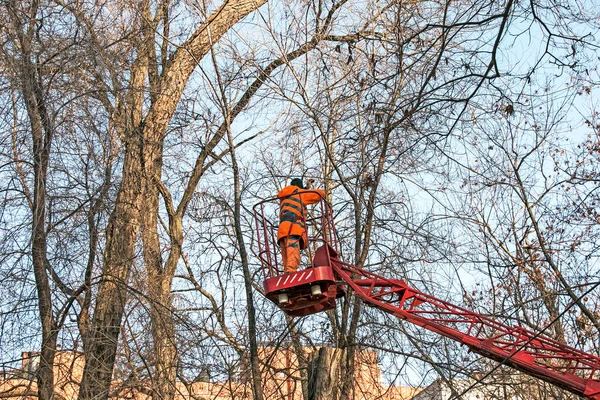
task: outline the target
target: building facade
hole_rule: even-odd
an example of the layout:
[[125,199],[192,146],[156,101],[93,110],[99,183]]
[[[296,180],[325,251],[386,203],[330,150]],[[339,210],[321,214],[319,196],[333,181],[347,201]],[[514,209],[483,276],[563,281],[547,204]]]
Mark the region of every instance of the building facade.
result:
[[[305,370],[304,377],[295,352],[291,348],[264,347],[259,350],[262,363],[262,379],[265,398],[269,400],[294,400],[303,398],[303,380],[305,390],[310,390],[306,382],[307,373],[316,372],[335,381],[336,377],[330,376],[331,370],[317,372],[315,368],[327,368],[327,363],[314,365]],[[381,381],[381,374],[376,351],[358,351],[355,358],[355,377],[353,387],[355,400],[407,400],[412,399],[421,389],[409,387],[384,385]],[[239,379],[220,382],[211,381],[208,374],[201,374],[192,382],[176,382],[176,399],[181,400],[196,399],[217,400],[252,399],[252,391],[248,374],[243,362]],[[35,352],[25,352],[22,356],[22,364],[20,369],[2,371],[0,377],[0,398],[14,400],[32,400],[37,398],[37,385],[35,379],[35,373],[39,360],[39,354]],[[55,395],[57,399],[76,400],[85,362],[83,354],[72,351],[57,351],[54,370],[55,380]],[[152,383],[143,381],[129,382],[115,380],[112,385],[110,398],[114,400],[128,399],[137,400],[151,399],[150,395]],[[341,349],[327,348],[315,350],[334,358],[341,356]],[[308,360],[315,359],[316,353],[314,349],[304,348],[304,358]]]

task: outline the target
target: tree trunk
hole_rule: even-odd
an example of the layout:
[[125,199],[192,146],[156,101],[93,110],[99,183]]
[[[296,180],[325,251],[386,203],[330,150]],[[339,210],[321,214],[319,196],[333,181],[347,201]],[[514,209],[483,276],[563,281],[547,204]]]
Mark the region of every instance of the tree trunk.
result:
[[28,111],[31,123],[33,140],[34,166],[33,219],[31,241],[32,239],[32,259],[38,297],[39,314],[42,328],[42,338],[39,369],[36,373],[38,382],[38,396],[40,400],[53,399],[54,383],[53,364],[56,351],[58,331],[53,313],[51,290],[46,269],[47,261],[47,240],[45,224],[46,220],[46,192],[47,170],[52,134],[48,132],[44,135],[42,127],[42,115],[48,118],[44,111],[40,112],[39,107],[43,108],[41,101],[36,104],[36,96],[32,96],[32,93],[25,93]]
[[[42,335],[39,366],[36,372],[38,387],[38,399],[43,400],[51,400],[54,396],[54,379],[53,366],[57,345],[58,330],[53,312],[51,290],[47,270],[47,242],[46,221],[47,173],[54,130],[46,106],[43,91],[32,52],[33,45],[32,41],[37,30],[36,22],[38,6],[36,2],[31,3],[29,10],[18,10],[15,1],[7,3],[8,12],[21,52],[21,58],[19,64],[20,87],[26,107],[31,129],[34,178],[33,200],[31,199],[32,222],[31,239],[33,268],[38,299],[38,308],[42,331]],[[24,24],[20,19],[23,14],[27,19]]]
[[164,267],[160,251],[160,244],[157,230],[159,201],[158,194],[150,181],[146,192],[145,200],[146,210],[142,216],[144,257],[148,275],[147,288],[149,302],[151,327],[154,351],[154,372],[152,386],[153,398],[171,400],[175,397],[176,388],[175,386],[176,376],[177,354],[171,296],[170,297],[171,285],[177,263],[181,254],[180,249],[183,233],[181,219],[169,212],[170,225],[169,230],[171,241],[171,252]]
[[346,349],[326,347],[322,347],[317,351],[309,356],[308,371],[308,400],[338,400],[343,394],[341,384],[342,380],[341,371],[343,370],[342,365],[346,357]]
[[157,296],[153,297],[150,305],[153,343],[155,352],[154,365],[155,374],[153,378],[153,384],[152,388],[153,398],[171,400],[175,398],[176,388],[175,381],[176,383],[177,362],[178,358],[175,337],[175,328],[173,318],[170,295],[165,296]]
[[305,348],[302,344],[298,330],[294,325],[292,317],[286,315],[286,320],[292,341],[292,345],[296,356],[300,377],[303,399],[304,400],[310,400],[310,396],[308,372],[308,359],[312,354],[307,357],[304,350]]
[[[248,319],[248,330],[250,353],[250,357],[251,377],[254,400],[263,400],[264,397],[261,380],[260,361],[258,351],[255,310],[253,301],[252,282],[252,278],[250,270],[248,256],[242,230],[241,219],[241,193],[239,172],[233,139],[228,124],[227,133],[232,164],[234,183],[234,223],[235,233],[240,255],[243,273],[247,305]],[[226,121],[229,122],[228,116]]]
[[139,219],[140,207],[142,203],[142,179],[139,141],[130,140],[126,149],[123,171],[123,178],[116,202],[107,231],[107,242],[104,266],[101,275],[102,279],[99,285],[93,319],[87,339],[88,346],[81,388],[79,394],[79,399],[106,399],[108,396],[120,327],[127,296],[126,292],[130,269],[134,258],[134,251],[140,223]]
[[39,369],[36,373],[38,382],[38,396],[40,400],[53,399],[54,383],[53,364],[56,351],[58,331],[53,313],[51,290],[46,269],[47,251],[47,239],[45,227],[46,219],[46,188],[47,170],[51,138],[51,134],[46,136],[46,140],[43,139],[40,115],[30,108],[28,103],[28,109],[32,127],[34,154],[34,198],[33,202],[32,251],[33,266],[38,297],[39,314],[42,327],[42,338]]

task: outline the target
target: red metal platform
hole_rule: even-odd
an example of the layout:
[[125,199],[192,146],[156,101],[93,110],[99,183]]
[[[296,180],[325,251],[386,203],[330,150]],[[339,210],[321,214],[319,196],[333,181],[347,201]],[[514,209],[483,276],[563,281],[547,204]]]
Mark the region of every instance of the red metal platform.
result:
[[265,291],[265,296],[277,305],[290,316],[303,316],[335,308],[335,299],[344,295],[343,287],[336,285],[333,269],[328,266],[322,266],[320,267],[314,267],[288,274],[281,275],[266,279],[263,284]]

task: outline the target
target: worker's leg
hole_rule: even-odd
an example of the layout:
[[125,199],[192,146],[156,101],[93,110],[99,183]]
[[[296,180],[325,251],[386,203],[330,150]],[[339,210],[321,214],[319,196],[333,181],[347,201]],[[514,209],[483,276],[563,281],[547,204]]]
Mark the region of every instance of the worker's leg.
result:
[[284,238],[280,241],[280,245],[282,254],[282,258],[284,269],[284,273],[288,273],[295,272],[299,268],[300,264],[300,241],[301,237],[293,235]]

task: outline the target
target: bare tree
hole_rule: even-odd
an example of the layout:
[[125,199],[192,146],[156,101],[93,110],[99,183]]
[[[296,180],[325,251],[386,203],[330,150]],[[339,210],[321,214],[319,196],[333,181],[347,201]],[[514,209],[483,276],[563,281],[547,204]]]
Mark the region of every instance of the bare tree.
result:
[[[5,204],[6,209],[23,215],[24,221],[31,221],[30,233],[31,261],[35,282],[41,331],[39,362],[36,372],[39,398],[53,398],[57,382],[53,378],[54,357],[57,350],[60,330],[68,326],[70,317],[79,309],[79,320],[84,327],[90,296],[91,276],[101,236],[99,227],[110,188],[112,168],[116,153],[112,143],[96,129],[91,129],[75,139],[80,132],[80,126],[90,121],[86,102],[80,101],[75,93],[83,87],[76,83],[83,74],[71,65],[81,61],[79,52],[64,53],[65,48],[76,47],[76,39],[64,34],[59,27],[42,23],[49,12],[45,4],[8,2],[2,10],[8,24],[4,27],[2,52],[3,58],[2,69],[8,84],[2,91],[2,99],[10,99],[9,114],[14,118],[10,122],[6,120],[4,126],[11,135],[5,138],[2,154],[11,182],[5,192],[17,194],[14,201]],[[55,13],[56,21],[64,21],[65,13]],[[80,238],[82,243],[89,239],[80,249],[72,238]],[[24,228],[13,225],[19,233]],[[26,115],[22,122],[19,115]],[[28,150],[23,144],[32,146]]]
[[34,180],[30,199],[33,218],[31,239],[32,259],[38,297],[39,314],[42,328],[42,335],[39,367],[37,373],[39,399],[52,399],[54,390],[53,364],[56,350],[58,330],[53,310],[52,294],[46,268],[47,262],[46,213],[47,200],[47,192],[46,188],[48,167],[53,137],[55,133],[52,118],[46,104],[46,99],[35,64],[33,50],[34,38],[39,28],[36,22],[38,15],[38,5],[33,3],[27,8],[19,9],[14,2],[8,4],[8,13],[15,33],[17,37],[15,42],[20,49],[20,64],[15,67],[22,73],[19,80],[31,127]]
[[[145,257],[151,276],[158,277],[154,282],[159,296],[168,296],[172,274],[165,270],[166,281],[161,278],[162,267],[157,252],[154,228],[157,224],[158,191],[152,189],[160,178],[163,143],[168,124],[189,78],[195,67],[209,50],[211,42],[217,40],[234,24],[263,3],[254,1],[238,1],[226,3],[211,13],[171,55],[167,54],[169,36],[163,37],[164,49],[160,58],[164,63],[158,66],[152,39],[157,32],[156,28],[161,22],[167,33],[169,24],[168,3],[162,4],[153,16],[149,2],[141,4],[133,11],[141,16],[138,27],[141,39],[137,46],[137,56],[131,67],[130,102],[118,104],[114,112],[120,127],[125,146],[125,154],[121,185],[108,229],[105,259],[88,338],[89,345],[80,395],[81,399],[107,397],[115,358],[120,326],[126,301],[126,287],[132,263],[139,226],[143,226],[142,237],[145,244]],[[174,365],[175,351],[171,332],[164,330],[155,334],[156,352],[161,355],[156,366],[159,392],[168,398],[173,397],[173,389],[169,382],[173,382],[176,371]],[[143,85],[148,77],[151,91],[150,106],[144,111]],[[144,204],[150,205],[145,212],[140,213]],[[159,301],[161,308],[169,302]],[[169,263],[166,268],[172,268],[175,263]],[[156,325],[168,328],[169,324]]]

